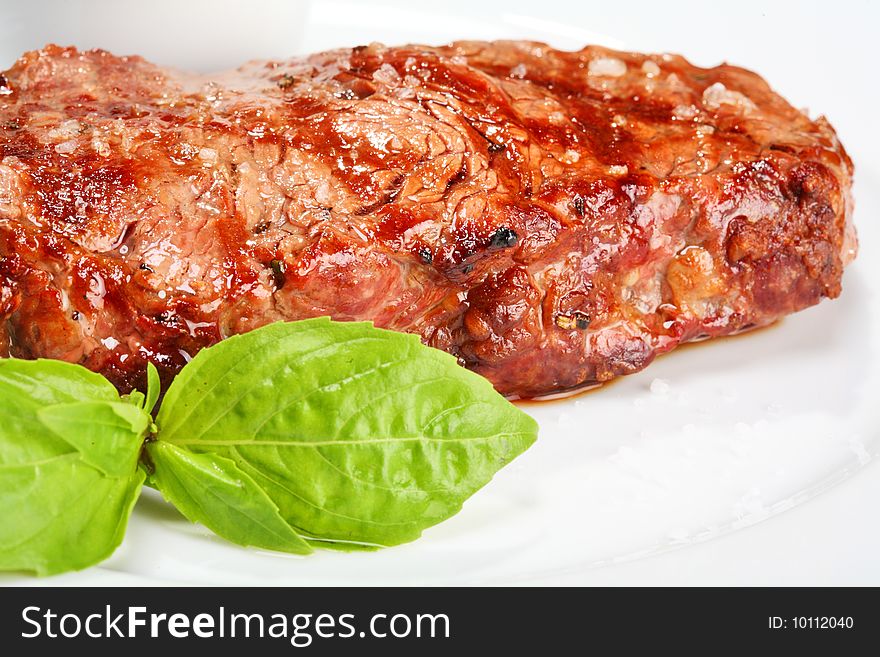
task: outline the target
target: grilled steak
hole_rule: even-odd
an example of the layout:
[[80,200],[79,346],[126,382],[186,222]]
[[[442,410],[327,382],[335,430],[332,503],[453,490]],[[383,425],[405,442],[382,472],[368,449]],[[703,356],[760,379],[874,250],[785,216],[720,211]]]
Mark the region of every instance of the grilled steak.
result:
[[255,62],[229,73],[198,77],[156,67],[140,58],[51,46],[25,55],[0,77],[0,355],[65,359],[103,373],[123,391],[143,384],[147,360],[169,378],[200,348],[273,321],[327,315],[420,334],[425,343],[446,350],[510,395],[535,396],[591,384],[636,371],[682,342],[738,332],[838,295],[843,268],[855,254],[855,235],[850,225],[852,164],[825,118],[812,121],[773,92],[759,76],[737,67],[697,68],[679,56],[630,54],[594,47],[568,53],[530,42],[462,42],[443,47],[371,45],[282,61]]

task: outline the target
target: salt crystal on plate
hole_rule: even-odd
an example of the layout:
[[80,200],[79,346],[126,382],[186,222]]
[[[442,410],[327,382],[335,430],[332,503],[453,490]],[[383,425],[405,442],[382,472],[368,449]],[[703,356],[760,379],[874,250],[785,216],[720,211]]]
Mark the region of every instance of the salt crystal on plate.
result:
[[650,390],[652,394],[663,395],[668,394],[670,390],[670,385],[665,379],[655,378],[650,385]]

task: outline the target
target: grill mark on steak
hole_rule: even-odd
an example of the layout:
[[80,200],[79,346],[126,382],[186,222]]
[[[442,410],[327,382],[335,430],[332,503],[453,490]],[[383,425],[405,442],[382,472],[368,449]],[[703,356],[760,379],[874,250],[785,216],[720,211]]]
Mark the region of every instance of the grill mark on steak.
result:
[[527,397],[589,385],[638,370],[682,342],[738,332],[838,295],[843,267],[856,255],[850,192],[853,166],[826,119],[811,120],[777,96],[758,75],[735,67],[696,68],[679,56],[626,53],[595,47],[565,53],[534,42],[459,42],[448,46],[360,47],[283,61],[253,62],[233,72],[202,78],[160,69],[138,58],[52,46],[26,54],[0,78],[0,355],[61,358],[106,374],[123,391],[144,386],[146,361],[154,361],[167,381],[196,351],[225,337],[275,321],[326,315],[414,333],[484,375],[504,394]]

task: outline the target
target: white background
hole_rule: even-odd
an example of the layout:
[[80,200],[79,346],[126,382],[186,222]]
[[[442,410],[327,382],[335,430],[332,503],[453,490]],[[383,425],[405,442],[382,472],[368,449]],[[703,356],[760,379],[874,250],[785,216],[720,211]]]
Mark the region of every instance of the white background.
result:
[[[4,2],[0,11],[0,70],[10,65],[21,52],[53,42],[141,55],[159,64],[211,72],[254,58],[273,58],[372,41],[437,43],[462,38],[535,38],[567,49],[590,43],[635,50],[679,52],[703,67],[727,61],[756,70],[795,105],[828,115],[856,163],[856,222],[861,238],[861,255],[844,280],[844,295],[759,334],[697,347],[661,359],[647,371],[574,402],[527,409],[538,415],[542,428],[540,443],[467,505],[462,513],[413,544],[377,555],[324,555],[304,560],[284,559],[230,547],[188,527],[151,497],[139,504],[126,544],[104,567],[39,583],[198,583],[373,584],[377,583],[720,584],[880,584],[880,468],[874,460],[880,440],[878,368],[880,308],[877,214],[880,173],[876,44],[880,15],[873,2],[570,2],[294,2],[278,0]],[[33,584],[35,580],[7,577],[0,582]],[[667,386],[649,384],[660,376]]]

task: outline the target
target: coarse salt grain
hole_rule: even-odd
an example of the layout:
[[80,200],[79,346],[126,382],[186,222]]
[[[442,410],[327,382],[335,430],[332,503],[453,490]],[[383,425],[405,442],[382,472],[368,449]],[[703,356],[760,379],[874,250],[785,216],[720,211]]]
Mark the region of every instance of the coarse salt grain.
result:
[[74,152],[77,148],[77,142],[74,140],[69,140],[56,145],[54,148],[55,151],[60,154],[68,154]]
[[754,109],[755,105],[752,100],[742,93],[727,89],[723,83],[716,82],[705,89],[702,96],[703,104],[710,109],[718,109],[723,105],[731,105],[741,107],[747,109]]
[[673,111],[673,115],[676,119],[683,120],[692,119],[697,116],[698,112],[697,108],[692,105],[677,105]]
[[643,72],[647,77],[651,78],[656,76],[660,74],[661,70],[659,66],[654,62],[650,60],[643,61],[643,63],[641,68]]
[[53,141],[64,140],[68,140],[80,133],[82,126],[78,120],[72,119],[61,122],[58,127],[48,131],[46,136]]
[[389,87],[394,87],[398,85],[400,81],[400,76],[394,67],[384,62],[373,74],[372,78],[376,81]]
[[669,393],[670,389],[670,385],[665,379],[655,378],[650,385],[650,390],[652,394],[660,395],[664,395]]
[[619,59],[604,57],[591,60],[588,66],[588,72],[590,75],[610,77],[618,77],[622,76],[626,73],[627,69],[626,63]]
[[91,145],[93,149],[98,155],[102,157],[106,157],[110,155],[111,151],[109,144],[105,141],[96,138],[92,140]]

